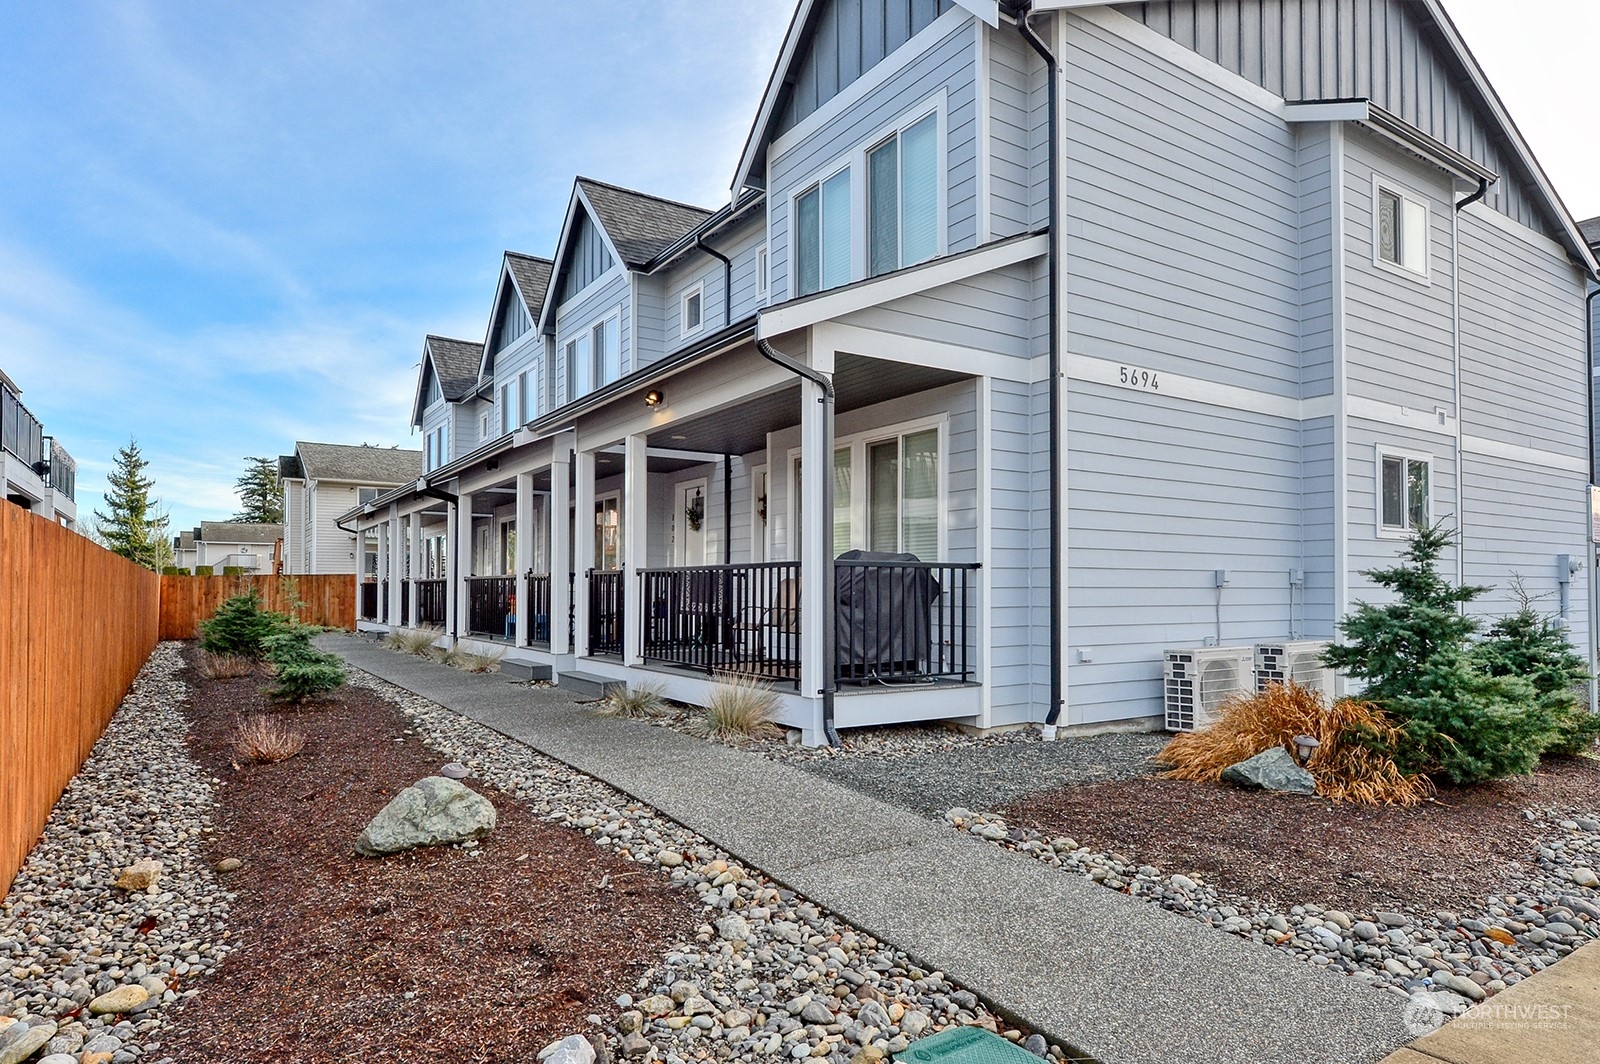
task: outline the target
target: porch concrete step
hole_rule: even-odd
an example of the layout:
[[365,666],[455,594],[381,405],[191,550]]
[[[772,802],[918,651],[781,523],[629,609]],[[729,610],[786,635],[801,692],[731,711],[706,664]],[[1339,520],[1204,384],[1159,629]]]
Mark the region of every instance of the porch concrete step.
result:
[[547,681],[553,678],[553,670],[550,665],[523,661],[501,660],[499,672],[508,679],[520,682],[535,681]]
[[579,672],[562,672],[556,682],[558,687],[576,697],[584,699],[597,699],[606,697],[613,690],[625,690],[627,686],[625,681]]

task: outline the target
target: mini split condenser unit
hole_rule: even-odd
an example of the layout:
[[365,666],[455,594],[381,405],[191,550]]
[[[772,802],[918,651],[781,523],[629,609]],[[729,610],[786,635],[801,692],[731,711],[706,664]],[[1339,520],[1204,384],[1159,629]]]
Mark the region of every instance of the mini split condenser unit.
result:
[[1255,690],[1262,691],[1271,683],[1284,683],[1289,681],[1319,692],[1331,702],[1339,696],[1339,685],[1337,672],[1323,664],[1321,657],[1329,645],[1327,641],[1305,640],[1257,644],[1254,649]]
[[1164,655],[1165,723],[1168,731],[1191,731],[1208,726],[1218,718],[1222,701],[1233,695],[1254,690],[1254,647],[1213,647],[1167,650]]

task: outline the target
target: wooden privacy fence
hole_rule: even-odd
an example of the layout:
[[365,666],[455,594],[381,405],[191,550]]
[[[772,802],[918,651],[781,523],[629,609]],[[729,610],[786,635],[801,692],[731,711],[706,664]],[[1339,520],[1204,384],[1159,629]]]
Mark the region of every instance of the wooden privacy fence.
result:
[[43,828],[53,806],[90,751],[157,641],[160,587],[157,575],[105,550],[73,531],[0,501],[0,896],[5,892]]
[[[260,595],[264,609],[292,614],[304,623],[351,630],[355,627],[357,590],[354,574],[327,574],[292,576],[160,576],[160,636],[161,640],[197,638],[199,622],[210,618],[224,600],[253,589]],[[293,607],[296,600],[304,605]]]

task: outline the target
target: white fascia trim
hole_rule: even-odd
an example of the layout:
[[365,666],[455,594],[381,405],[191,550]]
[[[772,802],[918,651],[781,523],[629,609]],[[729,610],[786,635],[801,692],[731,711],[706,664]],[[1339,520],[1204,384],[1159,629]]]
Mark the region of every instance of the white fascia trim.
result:
[[817,324],[813,331],[813,347],[973,375],[1031,384],[1045,380],[1049,374],[1047,357],[1021,358],[949,343],[890,333],[831,321]]
[[1010,240],[993,247],[939,259],[875,279],[858,282],[834,291],[806,297],[798,301],[759,312],[756,333],[759,338],[768,338],[826,321],[877,305],[1045,255],[1048,251],[1048,237],[1042,233],[1019,240]]
[[1305,420],[1330,416],[1335,412],[1332,395],[1304,399],[1279,395],[1179,374],[1159,371],[1159,386],[1154,389],[1132,387],[1121,382],[1122,371],[1145,367],[1083,354],[1068,353],[1064,361],[1067,376],[1073,380],[1100,385],[1131,393],[1197,402],[1206,405],[1251,412],[1286,420]]
[[516,285],[508,264],[503,257],[500,275],[495,289],[480,362],[478,378],[480,382],[484,380],[488,363],[491,356],[491,345],[495,340],[502,294],[508,282],[516,291]]
[[731,194],[734,199],[747,186],[755,155],[769,124],[787,72],[798,48],[799,40],[813,5],[813,0],[801,0],[788,28],[778,57],[763,93],[758,111],[742,151],[731,188]]
[[1481,180],[1491,183],[1498,181],[1499,175],[1407,122],[1364,99],[1332,102],[1287,102],[1284,107],[1284,118],[1288,123],[1329,122],[1356,122],[1372,133],[1457,176],[1475,181]]
[[[1152,54],[1218,88],[1279,118],[1286,118],[1286,101],[1281,97],[1205,58],[1198,53],[1155,31],[1120,12],[1098,5],[1078,12],[1079,17],[1137,47]],[[1035,3],[1036,10],[1045,10],[1049,5]],[[1076,5],[1062,5],[1063,10]]]
[[999,13],[998,0],[954,0],[955,5],[966,10],[992,28],[999,28]]
[[1497,458],[1522,464],[1585,475],[1588,470],[1587,456],[1574,456],[1472,435],[1462,435],[1462,446],[1465,453]]
[[776,159],[857,104],[868,94],[881,86],[920,57],[936,43],[955,31],[972,16],[958,6],[954,6],[888,56],[799,123],[768,144],[768,159]]

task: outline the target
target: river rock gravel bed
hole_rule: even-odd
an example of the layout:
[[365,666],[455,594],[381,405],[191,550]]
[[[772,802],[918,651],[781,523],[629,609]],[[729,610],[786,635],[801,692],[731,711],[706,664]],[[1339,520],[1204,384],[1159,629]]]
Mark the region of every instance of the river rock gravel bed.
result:
[[[0,905],[0,1060],[24,1044],[18,1024],[27,1025],[32,1042],[49,1029],[39,1054],[74,1054],[104,1064],[159,1058],[161,1033],[177,1003],[198,992],[194,982],[229,952],[226,925],[232,895],[222,887],[204,859],[204,838],[212,832],[213,780],[185,752],[187,685],[176,676],[183,665],[180,643],[157,646],[86,761],[55,806],[42,835]],[[122,890],[114,885],[128,867],[153,859],[162,865],[153,886]]]
[[1347,912],[1311,903],[1275,906],[1216,887],[1198,875],[1166,871],[1121,854],[1096,851],[1066,836],[1049,837],[1034,829],[1011,825],[1001,816],[958,807],[947,810],[944,820],[960,830],[1238,936],[1289,951],[1301,959],[1410,999],[1420,994],[1442,1015],[1456,1014],[1552,964],[1600,934],[1600,818],[1575,817],[1557,810],[1525,810],[1522,816],[1545,832],[1535,861],[1472,911],[1453,912],[1402,906],[1369,912]]
[[527,803],[537,815],[585,833],[597,844],[698,895],[704,912],[693,939],[674,944],[631,994],[620,995],[608,1009],[590,1015],[589,1039],[603,1043],[614,1059],[686,1064],[691,1060],[820,1059],[835,1064],[868,1064],[905,1049],[913,1039],[953,1026],[980,1025],[1020,1043],[1035,1054],[1060,1060],[1064,1050],[995,1016],[973,995],[936,972],[920,969],[910,958],[740,864],[704,839],[602,783],[475,722],[366,673],[352,670],[352,679],[402,708],[429,746],[467,766],[472,776]]

